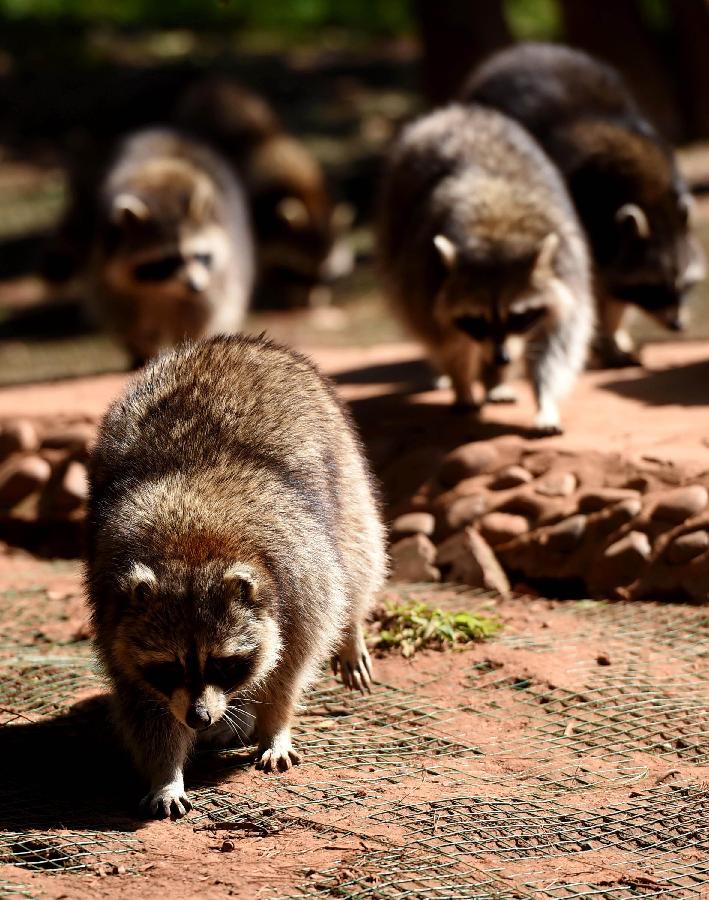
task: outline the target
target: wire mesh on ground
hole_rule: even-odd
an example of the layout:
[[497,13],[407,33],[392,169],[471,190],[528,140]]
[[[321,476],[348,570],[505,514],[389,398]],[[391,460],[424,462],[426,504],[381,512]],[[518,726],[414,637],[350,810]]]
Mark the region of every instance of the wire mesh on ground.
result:
[[[208,834],[233,834],[242,840],[285,839],[292,850],[300,833],[350,835],[355,843],[334,866],[302,870],[300,881],[280,890],[279,897],[418,898],[422,900],[600,897],[614,899],[699,896],[709,883],[709,800],[698,767],[708,762],[707,696],[709,672],[703,665],[709,624],[705,611],[685,606],[581,603],[550,608],[551,627],[530,634],[513,620],[490,644],[489,656],[455,653],[407,684],[379,684],[371,696],[348,695],[331,677],[324,678],[308,698],[294,733],[307,763],[296,778],[263,778],[251,789],[231,770],[237,787],[210,785],[192,790],[195,812],[182,826]],[[53,598],[39,588],[11,598],[22,610],[16,621],[4,614],[0,629],[7,651],[0,656],[0,723],[10,729],[53,720],[81,698],[102,687],[91,665],[87,644],[39,646],[27,637],[37,620],[59,614]],[[52,797],[32,798],[35,828],[20,828],[22,820],[6,815],[0,831],[0,862],[44,873],[91,870],[122,858],[127,866],[143,844],[130,830],[52,825]],[[565,647],[571,652],[574,686],[554,685],[495,658],[496,647],[514,661],[517,650],[543,659]],[[489,594],[445,586],[402,587],[402,595],[479,611],[495,600]],[[574,650],[602,640],[614,663],[601,667]],[[0,896],[29,896],[19,878],[0,883]],[[460,690],[436,693],[452,676],[458,679]],[[19,808],[21,800],[6,792],[6,808]],[[664,765],[667,778],[652,778],[655,764]],[[198,767],[209,770],[211,756],[204,753]],[[218,754],[228,761],[244,750]]]

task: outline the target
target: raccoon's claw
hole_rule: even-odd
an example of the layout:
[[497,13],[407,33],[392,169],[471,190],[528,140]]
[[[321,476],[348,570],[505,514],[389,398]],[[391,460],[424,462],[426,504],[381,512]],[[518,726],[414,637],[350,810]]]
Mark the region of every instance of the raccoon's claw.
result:
[[365,646],[361,645],[353,654],[343,650],[338,657],[333,657],[332,662],[333,673],[337,675],[339,669],[344,686],[350,689],[358,689],[362,694],[370,693],[373,680],[373,674],[370,656]]
[[140,804],[140,812],[146,818],[181,818],[192,809],[192,805],[183,792],[176,792],[169,784],[167,787],[148,793],[142,800]]
[[518,394],[514,387],[505,383],[496,385],[488,390],[486,398],[487,402],[495,404],[512,404],[518,402]]
[[276,741],[273,746],[269,747],[262,752],[259,750],[260,755],[256,762],[256,768],[267,772],[286,771],[301,763],[301,756],[289,743],[288,746],[279,746]]

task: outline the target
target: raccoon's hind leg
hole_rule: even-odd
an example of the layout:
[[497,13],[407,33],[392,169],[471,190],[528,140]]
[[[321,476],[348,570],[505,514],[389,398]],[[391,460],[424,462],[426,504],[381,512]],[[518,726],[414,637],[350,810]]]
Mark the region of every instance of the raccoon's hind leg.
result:
[[149,704],[129,690],[119,686],[120,694],[116,696],[115,711],[120,734],[131,754],[138,770],[148,781],[150,789],[140,804],[140,810],[148,818],[183,817],[192,807],[185,793],[183,771],[194,738],[191,730],[179,722],[168,712],[159,710],[153,704]]
[[598,365],[602,368],[620,368],[640,365],[640,359],[631,337],[626,330],[622,328],[622,321],[626,308],[626,304],[605,295],[598,300],[598,308],[599,331],[595,343],[595,356]]
[[371,660],[365,641],[361,623],[358,621],[349,626],[343,636],[342,642],[336,655],[332,657],[332,666],[333,672],[336,676],[339,670],[344,685],[350,689],[356,689],[363,693],[367,692],[371,693],[371,687],[373,680],[373,672]]

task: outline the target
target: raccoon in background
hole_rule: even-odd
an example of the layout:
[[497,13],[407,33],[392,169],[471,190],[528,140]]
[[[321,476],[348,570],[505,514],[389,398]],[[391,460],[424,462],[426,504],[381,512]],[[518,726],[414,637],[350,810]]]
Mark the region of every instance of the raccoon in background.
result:
[[361,627],[385,573],[384,535],[364,458],[350,421],[330,385],[305,358],[261,338],[235,336],[189,344],[151,363],[106,414],[92,461],[88,529],[87,583],[99,657],[113,685],[118,729],[150,788],[142,807],[149,816],[183,815],[190,807],[184,791],[183,768],[199,734],[213,744],[225,729],[247,739],[254,716],[258,766],[270,771],[289,768],[300,760],[289,734],[296,706],[323,664],[331,657],[347,686],[368,690],[372,670]]
[[518,45],[497,53],[473,73],[461,96],[466,101],[491,107],[517,120],[531,132],[562,172],[588,238],[596,270],[599,325],[598,356],[604,366],[636,365],[631,338],[621,327],[626,304],[636,305],[672,331],[683,327],[682,307],[689,289],[705,276],[704,256],[690,229],[692,198],[677,169],[672,150],[642,115],[618,72],[585,53],[564,46],[531,43]]
[[63,227],[69,231],[78,217],[92,223],[92,236],[79,280],[91,316],[122,340],[136,366],[182,340],[238,331],[248,305],[254,278],[254,248],[244,192],[228,165],[209,149],[190,138],[168,129],[149,129],[127,136],[90,191],[85,190],[68,210]]
[[457,405],[475,406],[474,382],[482,380],[490,400],[508,399],[509,391],[504,381],[510,363],[524,355],[539,405],[535,425],[543,432],[560,433],[559,403],[584,365],[593,325],[593,306],[585,241],[562,181],[542,151],[520,126],[493,110],[454,105],[423,117],[406,128],[393,148],[384,179],[380,234],[382,271],[396,310],[426,347],[435,366],[452,380]]
[[243,179],[249,194],[252,217],[258,245],[260,277],[266,295],[287,295],[291,306],[318,304],[328,292],[323,285],[351,271],[353,255],[341,236],[351,223],[352,213],[348,205],[332,203],[320,164],[304,145],[286,132],[274,112],[265,101],[234,81],[223,77],[214,77],[198,82],[189,89],[178,105],[176,121],[180,127],[210,144],[233,165]]

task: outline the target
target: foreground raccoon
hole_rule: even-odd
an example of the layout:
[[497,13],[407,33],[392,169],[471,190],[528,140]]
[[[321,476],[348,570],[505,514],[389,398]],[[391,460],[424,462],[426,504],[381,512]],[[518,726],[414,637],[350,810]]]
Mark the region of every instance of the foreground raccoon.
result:
[[523,347],[538,401],[537,428],[547,432],[560,432],[559,404],[584,363],[593,323],[587,254],[578,222],[561,180],[541,150],[518,125],[492,110],[454,105],[424,117],[406,128],[393,150],[384,182],[380,243],[384,277],[397,310],[427,348],[436,367],[451,378],[458,405],[475,406],[473,383],[481,378],[491,400],[509,399],[509,391],[503,383],[506,369]]
[[676,167],[673,153],[640,112],[617,71],[582,52],[558,45],[524,44],[499,52],[474,72],[462,95],[466,100],[496,109],[522,123],[537,139],[562,172],[587,235],[597,270],[601,360],[609,366],[637,363],[629,336],[620,328],[626,304],[635,304],[672,331],[682,329],[682,304],[690,288],[704,277],[703,253],[690,231],[691,196]]
[[125,139],[94,191],[93,204],[94,237],[85,274],[85,292],[91,314],[123,340],[136,365],[182,340],[238,330],[250,299],[254,274],[254,251],[244,192],[227,165],[211,151],[191,139],[170,130],[144,130]]
[[185,346],[150,365],[106,415],[92,461],[87,580],[99,657],[114,687],[118,728],[149,788],[142,807],[150,816],[183,815],[190,807],[184,793],[183,768],[199,733],[210,739],[224,725],[243,736],[249,707],[254,710],[259,766],[269,771],[289,768],[300,759],[291,742],[290,729],[296,705],[326,659],[333,655],[346,685],[368,690],[372,672],[361,626],[385,573],[383,534],[365,462],[348,417],[329,384],[305,358],[261,338],[235,336]]
[[199,81],[183,96],[177,115],[178,125],[214,146],[237,170],[247,186],[258,245],[260,273],[267,293],[270,287],[277,293],[287,292],[291,305],[306,305],[323,292],[318,290],[325,283],[348,272],[352,262],[348,246],[339,239],[351,220],[349,208],[343,204],[334,205],[329,194],[321,166],[305,146],[286,132],[275,114],[265,101],[236,82],[222,76]]

